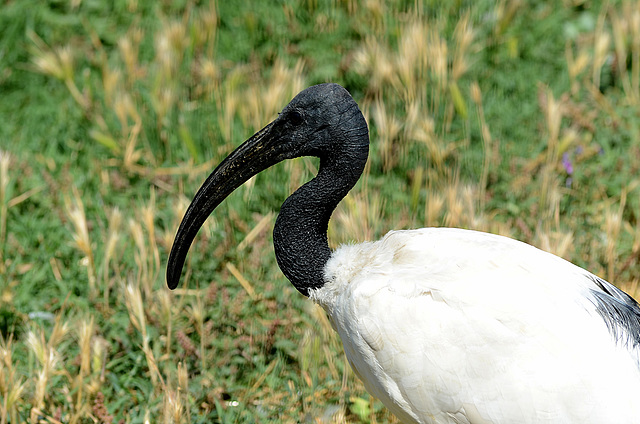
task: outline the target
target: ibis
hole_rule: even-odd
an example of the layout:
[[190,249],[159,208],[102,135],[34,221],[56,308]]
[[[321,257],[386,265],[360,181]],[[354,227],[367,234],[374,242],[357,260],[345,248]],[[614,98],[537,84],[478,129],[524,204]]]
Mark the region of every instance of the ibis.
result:
[[204,182],[188,208],[176,234],[167,267],[167,284],[173,290],[179,283],[186,255],[201,225],[227,196],[251,177],[283,160],[310,155],[321,159],[317,175],[285,199],[275,223],[273,237],[276,258],[282,272],[301,294],[322,307],[341,339],[348,362],[367,389],[404,423],[640,423],[640,307],[631,296],[591,273],[556,256],[507,237],[456,228],[428,228],[388,232],[380,241],[344,245],[332,251],[328,245],[327,228],[332,212],[360,178],[368,158],[369,134],[366,120],[348,91],[339,85],[331,83],[312,86],[297,94],[273,122],[261,129],[223,160]]

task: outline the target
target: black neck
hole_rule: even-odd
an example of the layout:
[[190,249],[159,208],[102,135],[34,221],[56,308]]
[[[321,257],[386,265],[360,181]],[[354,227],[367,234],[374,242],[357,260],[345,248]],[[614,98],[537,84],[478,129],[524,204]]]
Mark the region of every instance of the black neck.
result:
[[357,182],[365,165],[368,152],[368,134],[366,134],[367,144],[350,145],[352,150],[345,153],[338,153],[329,158],[322,158],[318,175],[312,180],[301,187],[283,203],[274,228],[274,245],[276,257],[282,271],[300,293],[308,297],[310,289],[317,289],[324,285],[324,268],[331,254],[327,238],[328,223],[332,213],[340,202]]

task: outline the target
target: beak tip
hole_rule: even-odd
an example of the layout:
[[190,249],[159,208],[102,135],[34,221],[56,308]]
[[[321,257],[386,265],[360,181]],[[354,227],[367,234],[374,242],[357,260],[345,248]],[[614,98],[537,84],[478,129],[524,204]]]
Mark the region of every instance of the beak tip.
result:
[[181,269],[177,274],[176,272],[176,268],[169,265],[167,268],[166,281],[167,285],[170,290],[174,290],[178,285],[180,280],[180,273]]
[[[179,285],[183,269],[190,244],[190,242],[186,243],[184,241],[183,231],[184,217],[172,246],[166,265],[166,282],[169,289],[174,290]],[[189,239],[192,240],[193,236]]]

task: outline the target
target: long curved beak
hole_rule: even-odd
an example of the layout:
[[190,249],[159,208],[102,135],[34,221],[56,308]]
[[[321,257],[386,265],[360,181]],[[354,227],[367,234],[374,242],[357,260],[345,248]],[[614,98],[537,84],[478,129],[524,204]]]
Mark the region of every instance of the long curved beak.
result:
[[167,284],[170,289],[174,289],[178,286],[185,260],[189,249],[197,233],[208,217],[219,204],[236,189],[253,176],[275,164],[289,157],[284,147],[279,142],[280,137],[273,132],[274,121],[255,134],[241,145],[226,158],[220,164],[208,177],[198,191],[188,208],[182,220],[174,240],[167,266]]

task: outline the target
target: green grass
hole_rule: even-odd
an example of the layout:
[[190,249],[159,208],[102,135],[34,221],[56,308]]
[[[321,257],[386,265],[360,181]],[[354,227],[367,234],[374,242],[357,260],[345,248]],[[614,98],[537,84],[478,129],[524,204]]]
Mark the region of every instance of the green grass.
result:
[[299,295],[282,276],[274,259],[270,233],[278,207],[290,192],[311,177],[318,162],[305,158],[276,166],[241,188],[217,209],[193,245],[187,265],[188,277],[181,288],[170,293],[164,283],[165,263],[181,214],[207,173],[237,145],[269,121],[302,87],[330,80],[344,85],[359,103],[371,127],[371,157],[363,179],[335,213],[329,229],[332,244],[380,237],[390,229],[445,225],[478,229],[512,236],[561,255],[638,296],[640,240],[640,147],[638,130],[640,54],[637,2],[566,1],[561,4],[530,1],[477,2],[298,0],[245,3],[178,1],[46,1],[5,1],[0,8],[0,414],[0,423],[283,422],[396,422],[379,402],[372,400],[348,367],[340,344],[321,312]]

